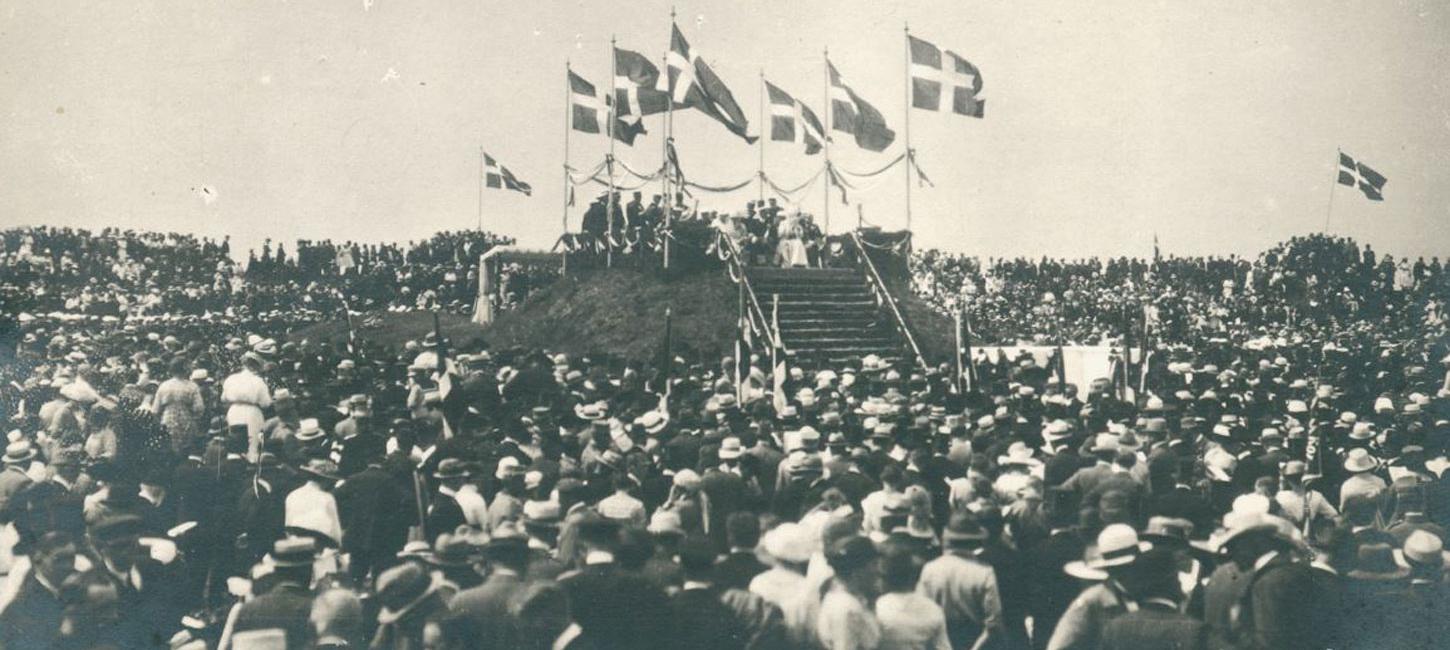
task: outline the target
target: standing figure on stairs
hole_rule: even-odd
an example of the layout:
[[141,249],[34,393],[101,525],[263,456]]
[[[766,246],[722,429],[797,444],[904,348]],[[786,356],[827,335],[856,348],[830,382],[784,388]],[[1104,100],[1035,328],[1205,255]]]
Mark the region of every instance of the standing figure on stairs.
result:
[[810,266],[804,239],[804,219],[799,213],[779,223],[778,232],[779,243],[777,247],[777,259],[778,265],[785,268]]

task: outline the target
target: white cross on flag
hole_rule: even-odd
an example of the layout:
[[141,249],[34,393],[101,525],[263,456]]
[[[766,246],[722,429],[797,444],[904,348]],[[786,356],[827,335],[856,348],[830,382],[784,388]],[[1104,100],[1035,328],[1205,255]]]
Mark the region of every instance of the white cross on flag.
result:
[[941,92],[944,85],[950,88],[952,93],[952,111],[959,114],[979,118],[983,117],[985,100],[977,98],[982,88],[982,81],[979,71],[968,61],[951,51],[945,51],[945,61],[941,50],[927,41],[908,35],[911,64],[912,90],[912,107],[935,111],[940,109]]
[[[575,130],[596,134],[602,133],[601,126],[606,124],[607,115],[602,114],[614,112],[610,109],[613,102],[607,97],[602,97],[597,91],[594,85],[570,70],[568,74],[570,89],[571,114],[570,125]],[[614,139],[631,146],[637,136],[646,133],[641,119],[629,124],[615,115],[612,133]]]
[[506,189],[520,192],[526,195],[531,195],[531,185],[518,180],[509,169],[497,163],[495,159],[486,153],[484,153],[485,170],[484,175],[485,186],[489,188]]
[[655,88],[668,94],[677,107],[690,107],[698,109],[719,122],[733,133],[751,143],[755,143],[755,137],[748,135],[748,120],[729,89],[713,70],[691,47],[676,25],[672,25],[671,46],[666,58],[666,74],[660,75]]
[[1357,162],[1349,156],[1341,152],[1339,153],[1340,167],[1337,180],[1339,184],[1353,187],[1357,186],[1368,199],[1375,201],[1383,201],[1383,193],[1382,189],[1387,179],[1376,171],[1370,168],[1362,162]]
[[815,113],[808,107],[783,90],[767,81],[765,82],[771,111],[771,139],[777,141],[787,141],[801,143],[805,145],[807,155],[813,155],[821,151],[824,137],[824,128]]

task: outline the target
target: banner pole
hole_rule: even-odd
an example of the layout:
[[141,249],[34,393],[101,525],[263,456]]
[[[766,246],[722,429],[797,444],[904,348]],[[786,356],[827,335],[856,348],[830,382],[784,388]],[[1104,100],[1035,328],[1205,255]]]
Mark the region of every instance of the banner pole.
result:
[[479,178],[476,179],[479,184],[479,227],[479,231],[483,231],[483,186],[486,186],[488,178],[484,177],[483,159],[485,155],[483,151],[483,145],[479,145]]
[[1332,211],[1333,202],[1336,186],[1338,181],[1340,162],[1340,157],[1343,151],[1337,147],[1335,159],[1333,167],[1334,170],[1329,189],[1329,198],[1326,213],[1326,218],[1324,228],[1324,233],[1328,235]]
[[[568,219],[569,199],[572,189],[571,179],[569,173],[569,149],[570,131],[572,127],[572,93],[569,78],[572,73],[570,62],[566,57],[566,88],[565,115],[563,135],[563,183],[563,204],[561,220],[561,238],[568,236]],[[568,245],[561,246],[562,254],[561,266],[564,274],[567,274],[568,252]]]
[[833,111],[833,105],[830,93],[829,55],[827,47],[823,51],[823,92],[825,119],[825,129],[823,146],[825,163],[824,201],[823,220],[823,235],[830,236],[830,214],[831,192],[833,181],[830,156],[831,126]]
[[615,86],[614,62],[615,36],[611,35],[610,43],[609,68],[610,90],[606,100],[607,133],[609,141],[609,147],[606,162],[606,169],[608,176],[606,248],[606,267],[612,267],[614,240],[614,212],[616,207],[614,173],[614,160]]
[[766,123],[765,98],[766,92],[763,66],[760,70],[760,83],[759,87],[760,95],[759,101],[760,127],[760,136],[758,142],[758,194],[757,215],[763,209],[765,182],[764,162],[765,158]]
[[910,116],[912,107],[912,92],[909,26],[904,23],[904,37],[905,61],[904,65],[905,79],[905,109],[904,132],[905,154],[905,194],[906,230],[910,232],[912,224],[912,177],[914,152],[911,146]]

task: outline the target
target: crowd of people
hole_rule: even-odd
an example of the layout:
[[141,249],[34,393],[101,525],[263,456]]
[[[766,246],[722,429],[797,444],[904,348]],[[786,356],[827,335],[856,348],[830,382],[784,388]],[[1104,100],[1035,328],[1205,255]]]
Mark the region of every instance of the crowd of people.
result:
[[[287,340],[287,319],[247,309],[208,319],[66,319],[35,312],[0,358],[0,404],[9,422],[0,481],[0,648],[932,648],[1435,648],[1450,636],[1445,540],[1450,498],[1450,343],[1441,314],[1445,278],[1435,262],[1408,278],[1350,241],[1314,236],[1289,242],[1252,263],[1238,259],[1089,262],[974,262],[927,253],[916,260],[918,287],[949,308],[964,296],[981,339],[1050,335],[1090,342],[1153,305],[1152,355],[1136,392],[1106,378],[1071,385],[1030,357],[985,359],[967,389],[950,365],[911,368],[870,356],[840,367],[774,369],[768,359],[667,358],[669,363],[510,349],[428,335],[394,348]],[[169,236],[48,231],[6,240],[7,270],[23,257],[46,295],[72,296],[80,273],[97,272],[128,289],[175,270],[143,262],[177,246],[200,273],[228,261],[222,246]],[[325,285],[338,256],[306,246],[271,263],[309,269]],[[128,259],[145,269],[133,280],[103,269]],[[150,253],[99,254],[117,238]],[[353,263],[387,265],[388,254],[356,252]],[[447,248],[427,253],[446,266]],[[1049,331],[1033,315],[1058,318]]]
[[1066,260],[994,259],[986,260],[932,250],[920,252],[911,258],[913,291],[946,314],[962,308],[976,341],[984,344],[1034,342],[1096,345],[1121,337],[1126,329],[1141,336],[1146,309],[1153,337],[1181,343],[1207,332],[1225,334],[1246,329],[1267,330],[1308,321],[1342,328],[1350,321],[1370,323],[1403,308],[1442,317],[1450,285],[1440,259],[1378,257],[1371,247],[1361,248],[1350,239],[1321,235],[1292,238],[1251,260],[1237,257],[1163,257]]
[[[233,257],[229,238],[219,241],[182,234],[107,230],[94,233],[81,229],[39,227],[10,229],[0,234],[0,297],[10,315],[59,313],[117,318],[135,316],[305,312],[308,319],[347,308],[356,311],[428,309],[466,313],[472,311],[478,291],[478,258],[494,246],[511,245],[514,240],[482,231],[439,232],[427,240],[405,244],[369,244],[298,240],[290,256],[284,244],[265,241],[260,251],[249,251],[245,262]],[[557,269],[514,268],[503,301],[517,302],[557,278]]]

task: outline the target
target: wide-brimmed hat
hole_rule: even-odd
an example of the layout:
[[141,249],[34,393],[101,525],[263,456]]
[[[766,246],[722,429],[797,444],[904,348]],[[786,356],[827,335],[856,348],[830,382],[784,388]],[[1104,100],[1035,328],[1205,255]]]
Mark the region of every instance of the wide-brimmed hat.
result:
[[468,536],[445,532],[438,536],[431,551],[423,559],[430,564],[441,567],[457,567],[468,566],[475,560],[477,548]]
[[295,435],[296,439],[301,442],[308,442],[322,438],[325,434],[320,427],[319,421],[315,418],[304,418],[299,423],[299,428]]
[[651,410],[641,415],[636,421],[645,431],[648,435],[654,435],[663,431],[668,425],[670,421],[668,415],[657,410]]
[[1087,563],[1089,568],[1103,569],[1131,564],[1141,553],[1151,549],[1153,545],[1149,542],[1141,541],[1137,533],[1131,526],[1124,524],[1112,524],[1102,529],[1097,538],[1097,549],[1099,557]]
[[1042,465],[1042,461],[1035,458],[1033,450],[1026,444],[1020,441],[1014,441],[1008,448],[1006,454],[997,458],[997,464],[1003,466],[1012,465],[1034,467]]
[[778,561],[800,564],[808,561],[814,551],[814,541],[809,530],[797,523],[789,522],[779,525],[767,532],[762,540],[762,547],[766,555]]
[[1396,561],[1393,547],[1387,543],[1367,543],[1358,547],[1354,568],[1347,574],[1350,579],[1366,581],[1391,581],[1401,579],[1409,575],[1410,571],[1409,567]]
[[383,572],[377,579],[377,598],[381,608],[378,614],[378,623],[383,624],[392,623],[400,619],[429,596],[437,592],[442,585],[439,581],[435,580],[421,567],[413,563],[404,563]]
[[317,550],[317,542],[310,537],[288,536],[274,542],[272,550],[267,557],[269,562],[274,566],[283,567],[309,566],[314,563]]
[[464,460],[457,458],[445,458],[439,464],[437,470],[433,473],[434,478],[445,479],[465,478],[472,475],[470,467]]
[[730,460],[738,458],[742,455],[743,451],[742,444],[739,438],[734,436],[723,439],[717,454],[720,459],[725,460]]
[[1358,421],[1353,424],[1349,437],[1350,439],[1362,441],[1371,439],[1375,435],[1372,424],[1367,421]]
[[1354,448],[1349,450],[1344,461],[1345,470],[1355,473],[1370,471],[1376,469],[1379,464],[1378,459],[1371,455],[1367,449],[1361,448]]
[[513,456],[504,456],[497,461],[495,474],[495,478],[501,480],[505,480],[511,477],[524,474],[526,470],[519,459]]
[[943,543],[948,547],[958,547],[978,545],[986,541],[988,534],[974,515],[966,512],[959,512],[953,514],[943,532]]
[[338,480],[339,478],[337,465],[332,460],[315,458],[310,459],[299,468],[299,472],[318,479],[327,480]]
[[9,465],[27,463],[36,458],[38,454],[33,445],[28,440],[17,440],[19,441],[9,442],[6,446],[3,458],[3,463]]
[[1450,563],[1450,551],[1445,550],[1443,540],[1433,533],[1423,530],[1416,530],[1405,539],[1402,549],[1396,549],[1394,553],[1398,562],[1411,566],[1419,566],[1435,568],[1442,568]]
[[1143,532],[1140,536],[1143,540],[1156,545],[1181,546],[1187,546],[1193,530],[1194,525],[1189,519],[1160,516],[1152,516],[1148,521]]
[[1098,433],[1093,438],[1088,450],[1090,453],[1111,452],[1119,451],[1118,436],[1110,433]]
[[1293,525],[1283,518],[1265,512],[1237,510],[1225,515],[1223,519],[1224,529],[1221,533],[1210,539],[1209,548],[1221,554],[1230,544],[1247,534],[1261,532],[1270,534],[1284,541],[1293,542],[1295,533]]

